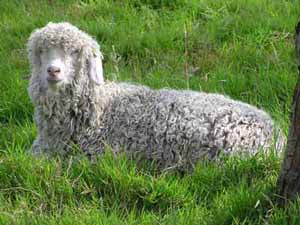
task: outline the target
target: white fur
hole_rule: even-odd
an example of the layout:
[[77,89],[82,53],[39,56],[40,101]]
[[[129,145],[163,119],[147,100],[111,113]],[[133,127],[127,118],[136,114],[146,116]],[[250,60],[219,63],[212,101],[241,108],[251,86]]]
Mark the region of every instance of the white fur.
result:
[[[280,152],[286,139],[267,113],[253,106],[234,100],[222,95],[190,91],[160,90],[155,91],[147,87],[120,83],[104,82],[100,48],[96,41],[88,35],[68,23],[51,23],[33,32],[28,43],[29,58],[32,70],[29,92],[35,107],[35,119],[38,129],[38,136],[33,145],[33,149],[35,153],[45,152],[50,153],[56,152],[67,154],[74,143],[90,156],[96,156],[104,151],[106,145],[111,146],[112,151],[116,153],[124,151],[136,158],[144,158],[155,161],[162,167],[177,167],[188,166],[203,158],[217,158],[221,151],[227,154],[246,153],[251,155],[261,151],[267,152],[271,146]],[[49,85],[47,81],[47,73],[46,68],[50,65],[61,67],[61,74],[62,82]]]

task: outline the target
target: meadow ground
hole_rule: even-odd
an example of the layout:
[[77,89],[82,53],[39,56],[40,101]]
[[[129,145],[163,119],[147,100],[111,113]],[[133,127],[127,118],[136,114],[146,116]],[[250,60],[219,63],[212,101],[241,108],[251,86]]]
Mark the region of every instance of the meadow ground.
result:
[[293,38],[294,26],[299,18],[300,6],[296,0],[214,0],[126,0],[122,1],[114,0],[0,0],[0,224],[202,224],[300,224],[300,200],[284,210],[276,206],[275,186],[281,162],[281,158],[271,155],[267,156],[259,155],[251,159],[241,160],[237,158],[225,159],[220,163],[200,162],[191,174],[164,173],[158,174],[146,168],[139,167],[124,156],[115,159],[107,153],[94,165],[84,158],[72,157],[64,161],[58,158],[50,160],[36,159],[27,153],[36,134],[36,129],[32,120],[33,108],[27,93],[29,67],[25,44],[32,30],[45,25],[49,21],[69,21],[95,37],[100,44],[105,58],[105,75],[107,79],[128,81],[148,85],[155,89],[165,87],[222,93],[267,110],[287,134],[290,104],[297,75],[294,61]]

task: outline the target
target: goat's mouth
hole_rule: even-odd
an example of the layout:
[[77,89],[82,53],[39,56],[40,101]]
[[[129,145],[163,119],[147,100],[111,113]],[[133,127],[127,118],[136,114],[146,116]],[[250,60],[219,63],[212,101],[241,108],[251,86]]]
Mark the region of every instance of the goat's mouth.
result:
[[51,84],[56,84],[62,81],[62,79],[60,78],[48,76],[47,79],[48,83]]

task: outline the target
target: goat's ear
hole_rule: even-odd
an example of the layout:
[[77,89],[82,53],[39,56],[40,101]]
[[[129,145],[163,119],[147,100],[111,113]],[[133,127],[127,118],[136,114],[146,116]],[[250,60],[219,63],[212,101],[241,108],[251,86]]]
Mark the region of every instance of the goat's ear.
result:
[[90,79],[92,79],[95,83],[99,85],[104,84],[103,70],[102,61],[103,56],[102,55],[100,52],[96,52],[90,57],[89,58],[89,73]]

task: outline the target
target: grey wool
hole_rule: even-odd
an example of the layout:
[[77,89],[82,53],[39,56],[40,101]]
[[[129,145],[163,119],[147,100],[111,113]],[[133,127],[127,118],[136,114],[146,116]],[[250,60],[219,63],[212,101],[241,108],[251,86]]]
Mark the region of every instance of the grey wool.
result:
[[32,151],[37,154],[42,153],[50,154],[57,152],[66,156],[74,145],[78,146],[86,155],[93,158],[109,149],[115,154],[122,152],[134,157],[155,161],[161,168],[169,168],[189,166],[204,158],[216,159],[222,152],[226,154],[245,154],[254,155],[260,151],[267,152],[270,148],[280,152],[284,146],[285,139],[280,130],[266,112],[248,104],[233,100],[223,95],[184,90],[172,90],[168,89],[154,90],[144,86],[122,83],[104,81],[102,71],[102,56],[99,46],[95,40],[85,33],[69,23],[49,23],[45,27],[35,30],[31,35],[28,42],[28,49],[32,72],[29,90],[30,96],[35,108],[34,118],[38,131],[38,135],[32,146]]

